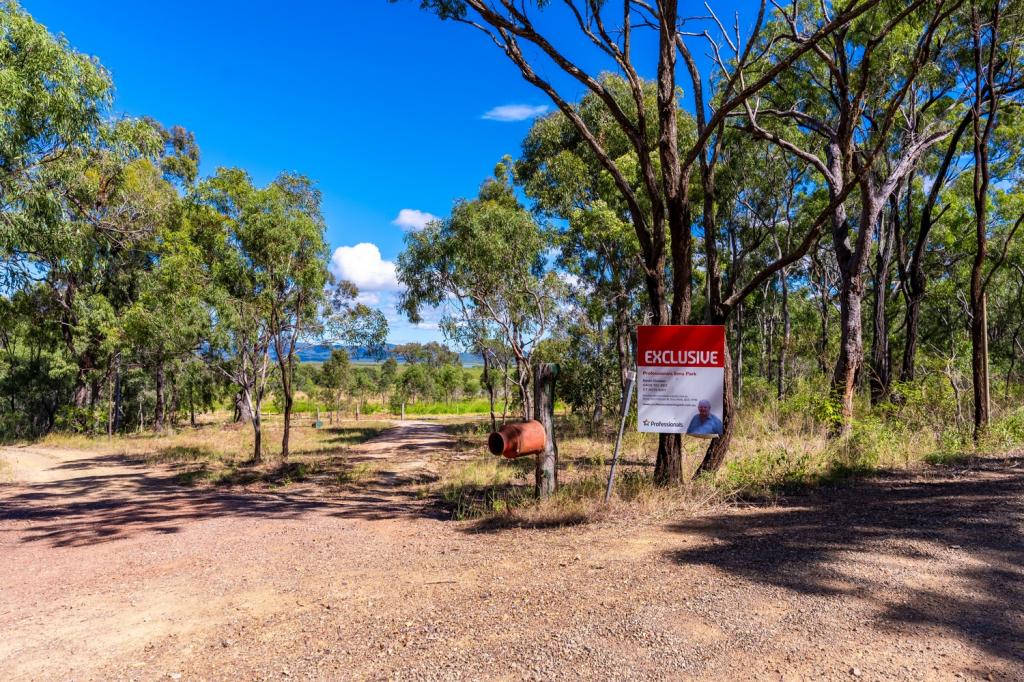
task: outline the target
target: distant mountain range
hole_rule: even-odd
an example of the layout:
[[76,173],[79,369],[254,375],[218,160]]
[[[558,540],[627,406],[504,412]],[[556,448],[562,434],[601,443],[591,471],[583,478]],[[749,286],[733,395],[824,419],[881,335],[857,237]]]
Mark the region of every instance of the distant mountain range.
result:
[[[298,346],[296,354],[302,362],[322,362],[328,359],[333,349],[343,347],[326,344],[314,345],[310,343]],[[380,358],[371,356],[364,348],[356,347],[348,347],[344,349],[348,352],[351,362],[361,364],[371,364],[382,362],[387,356]],[[469,353],[459,353],[461,364],[465,367],[482,366],[483,361],[481,356]],[[386,344],[386,352],[391,355],[396,344]],[[394,358],[401,364],[405,364],[401,357]]]

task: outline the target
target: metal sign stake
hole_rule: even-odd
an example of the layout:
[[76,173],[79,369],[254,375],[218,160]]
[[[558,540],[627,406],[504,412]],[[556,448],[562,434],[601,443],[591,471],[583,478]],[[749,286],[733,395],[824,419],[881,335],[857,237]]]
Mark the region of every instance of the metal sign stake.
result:
[[627,374],[628,383],[627,388],[627,394],[623,404],[622,414],[618,436],[616,442],[604,500],[606,504],[609,502],[613,484],[616,467],[619,456],[621,444],[624,428],[631,404],[633,395],[636,376],[636,371],[629,371]]

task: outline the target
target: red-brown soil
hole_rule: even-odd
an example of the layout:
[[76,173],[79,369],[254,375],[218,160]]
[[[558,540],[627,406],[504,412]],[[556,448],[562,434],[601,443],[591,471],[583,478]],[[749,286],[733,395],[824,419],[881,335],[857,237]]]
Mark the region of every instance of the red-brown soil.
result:
[[598,523],[545,529],[506,529],[450,520],[413,482],[430,472],[433,459],[451,445],[438,426],[412,424],[386,432],[356,453],[377,460],[379,475],[346,487],[289,486],[272,492],[175,486],[167,469],[69,449],[4,448],[16,482],[0,486],[0,679],[729,679],[947,680],[960,679],[1024,680],[1024,464],[1012,456],[962,468],[886,475],[848,487],[788,498],[778,505],[716,508],[694,517],[632,519],[617,513]]

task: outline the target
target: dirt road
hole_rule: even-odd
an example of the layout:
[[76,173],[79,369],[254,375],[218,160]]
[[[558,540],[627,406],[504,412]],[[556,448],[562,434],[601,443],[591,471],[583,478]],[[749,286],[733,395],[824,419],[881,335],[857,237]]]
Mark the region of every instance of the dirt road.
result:
[[493,530],[447,520],[411,483],[428,475],[436,455],[451,445],[437,426],[413,424],[386,432],[354,454],[374,460],[381,473],[364,484],[326,492],[294,485],[269,495],[175,486],[166,470],[71,450],[7,448],[0,451],[19,482],[0,486],[0,679],[839,679],[1024,679],[1024,463],[1011,456],[964,469],[882,477],[856,486],[791,498],[779,506],[715,509],[699,517],[639,521],[620,518],[577,527]]

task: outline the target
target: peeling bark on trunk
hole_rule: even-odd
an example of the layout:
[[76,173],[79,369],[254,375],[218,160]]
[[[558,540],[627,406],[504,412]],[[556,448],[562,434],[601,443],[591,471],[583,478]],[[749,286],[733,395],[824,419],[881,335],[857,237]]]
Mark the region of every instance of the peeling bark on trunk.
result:
[[863,358],[862,303],[864,290],[862,278],[859,272],[855,274],[847,271],[841,273],[840,314],[840,339],[839,352],[832,380],[832,395],[839,409],[839,422],[832,425],[831,434],[837,436],[846,434],[852,426],[855,392]]
[[707,448],[703,459],[696,472],[695,477],[708,473],[712,473],[718,470],[724,462],[730,444],[734,429],[735,402],[733,392],[732,364],[729,353],[725,353],[724,358],[723,422],[723,434],[719,437],[712,439]]
[[546,435],[545,450],[536,456],[535,479],[535,493],[538,498],[543,499],[555,493],[558,487],[557,469],[558,465],[558,454],[554,423],[554,410],[555,382],[559,369],[557,364],[543,363],[537,366],[534,379],[535,398],[534,403],[534,418],[543,424]]
[[236,423],[247,424],[251,423],[252,419],[252,411],[250,406],[246,399],[243,391],[240,391],[236,396],[235,400],[236,410]]

